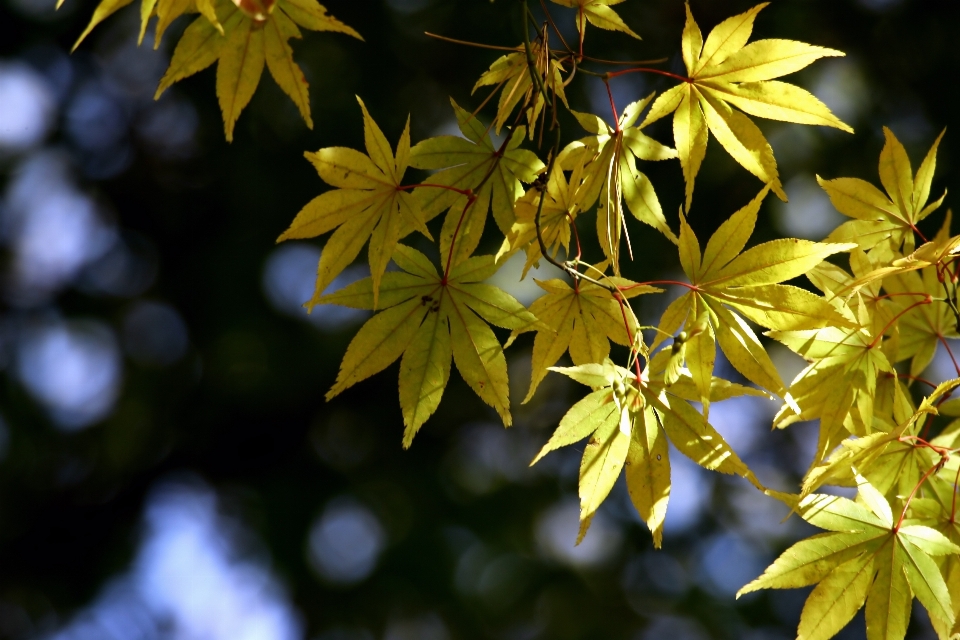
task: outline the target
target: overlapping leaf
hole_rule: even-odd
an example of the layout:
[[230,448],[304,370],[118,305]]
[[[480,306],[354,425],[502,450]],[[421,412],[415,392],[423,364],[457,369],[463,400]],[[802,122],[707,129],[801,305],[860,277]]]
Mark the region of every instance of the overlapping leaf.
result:
[[[925,243],[909,254],[903,257],[894,257],[886,262],[886,264],[860,276],[841,291],[848,295],[852,292],[857,292],[862,288],[881,281],[886,278],[935,266],[939,269],[944,268],[956,260],[960,252],[960,236],[950,236],[950,229],[952,217],[952,212],[948,210],[943,225],[933,240]],[[875,253],[879,246],[870,252]]]
[[418,203],[401,185],[410,157],[409,120],[398,144],[395,155],[384,135],[358,98],[363,114],[367,156],[352,149],[337,147],[327,148],[304,155],[313,163],[323,181],[339,189],[317,196],[299,212],[288,230],[279,237],[278,242],[289,239],[312,238],[336,229],[328,240],[320,260],[314,298],[309,304],[314,305],[324,290],[342,270],[351,264],[369,238],[370,242],[368,253],[373,285],[373,304],[376,309],[380,282],[404,230],[417,229],[429,237]]
[[[952,475],[947,479],[943,479],[941,474],[930,478],[925,486],[927,498],[915,500],[913,511],[917,522],[931,527],[937,530],[953,543],[960,546],[960,520],[957,516],[958,512],[956,496],[957,488],[954,483]],[[960,594],[960,556],[953,554],[939,556],[935,558],[946,583],[952,599],[954,618],[953,624],[936,617],[931,617],[932,624],[940,640],[956,640],[960,631],[960,596],[955,594]]]
[[651,182],[636,166],[636,160],[655,161],[676,158],[676,152],[645,135],[635,123],[640,114],[653,98],[654,94],[630,104],[623,111],[616,126],[612,128],[596,115],[573,112],[582,126],[593,135],[568,145],[558,158],[558,165],[579,175],[583,185],[578,192],[581,210],[586,210],[599,201],[597,212],[597,232],[601,247],[612,264],[614,274],[619,275],[620,240],[626,228],[623,213],[623,200],[636,219],[655,228],[676,244],[677,239],[665,220],[660,203]]
[[[890,329],[889,323],[895,319],[896,305],[892,297],[881,293],[883,283],[878,279],[870,282],[861,287],[853,287],[856,281],[889,263],[898,256],[887,247],[877,247],[868,254],[856,247],[849,253],[850,273],[835,264],[824,262],[807,272],[808,279],[825,294],[827,300],[840,313],[849,319],[869,329],[872,334]],[[900,361],[894,352],[890,356],[891,362]],[[921,299],[922,297],[913,297],[913,300]]]
[[832,180],[817,179],[839,212],[854,219],[840,226],[830,234],[828,240],[840,242],[857,242],[865,251],[885,242],[891,243],[893,250],[914,251],[916,225],[940,207],[946,194],[928,204],[936,163],[937,148],[944,134],[940,134],[929,151],[915,177],[905,149],[890,129],[883,127],[886,143],[881,152],[879,170],[884,193],[866,181],[854,178],[839,178]]
[[[529,326],[513,332],[511,340],[524,331],[537,330],[533,349],[531,382],[524,403],[530,400],[549,369],[568,351],[575,366],[603,362],[610,354],[610,341],[626,346],[632,346],[639,335],[639,323],[628,305],[621,305],[609,290],[582,280],[575,288],[558,279],[535,282],[547,293],[530,305],[530,311],[543,323],[537,327]],[[654,287],[640,286],[620,278],[606,278],[605,283],[623,288],[622,299],[660,291]]]
[[791,383],[788,400],[775,418],[775,426],[782,428],[801,420],[820,419],[820,431],[815,462],[819,462],[849,434],[865,437],[874,431],[874,399],[879,375],[893,373],[892,367],[880,346],[881,336],[875,335],[862,326],[854,329],[827,327],[821,329],[798,331],[772,331],[767,334],[801,355],[810,363]]
[[748,43],[756,16],[768,3],[763,3],[716,26],[705,41],[687,5],[687,18],[682,38],[682,51],[688,77],[687,81],[662,94],[653,105],[644,123],[650,123],[674,112],[673,126],[676,145],[687,186],[686,205],[689,211],[692,199],[694,181],[706,152],[709,130],[735,160],[769,186],[780,198],[785,200],[773,151],[759,128],[744,114],[795,123],[828,126],[852,132],[850,128],[834,116],[826,105],[804,89],[774,79],[800,70],[822,57],[845,55],[838,51],[790,40],[768,39]]
[[519,148],[524,138],[524,127],[518,127],[502,149],[494,146],[484,126],[472,115],[451,100],[462,136],[438,136],[420,142],[411,149],[410,165],[418,169],[442,170],[429,177],[428,183],[473,192],[476,199],[467,210],[468,198],[459,192],[432,186],[421,187],[413,192],[427,222],[443,211],[448,210],[440,237],[441,255],[449,255],[451,242],[456,238],[455,259],[462,259],[472,254],[479,243],[489,211],[503,235],[510,234],[516,221],[514,206],[523,191],[522,183],[532,183],[545,166],[533,152]]
[[686,334],[682,347],[687,365],[704,401],[705,411],[708,406],[717,342],[733,366],[751,381],[781,396],[786,392],[777,370],[745,318],[769,328],[784,330],[816,329],[830,325],[851,326],[850,322],[823,299],[803,289],[778,283],[797,277],[815,266],[828,256],[855,247],[849,244],[826,244],[794,239],[776,240],[742,251],[753,232],[760,206],[767,192],[766,187],[756,198],[724,222],[710,239],[701,255],[700,245],[693,231],[681,216],[680,263],[690,282],[689,291],[671,303],[663,315],[653,347],[683,327]]
[[897,360],[912,358],[909,374],[919,377],[931,362],[939,345],[946,339],[960,338],[957,332],[957,319],[946,304],[922,303],[944,297],[944,289],[938,277],[936,267],[931,266],[919,271],[893,275],[883,280],[883,287],[890,296],[892,311],[898,316],[899,346]]
[[561,247],[569,254],[571,231],[582,205],[580,194],[582,185],[581,178],[582,166],[573,172],[568,180],[560,168],[556,167],[550,176],[545,189],[537,185],[531,188],[515,203],[514,210],[516,220],[506,235],[497,256],[498,261],[520,250],[526,251],[526,259],[521,277],[526,277],[527,271],[543,257],[537,235],[537,216],[539,211],[541,236],[550,256],[556,258]]
[[[494,91],[500,91],[496,117],[494,123],[498,134],[518,104],[525,112],[531,140],[536,129],[536,122],[543,112],[546,101],[532,77],[525,48],[522,44],[517,48],[517,52],[506,54],[497,59],[481,76],[473,87],[473,93],[481,87],[495,85]],[[531,43],[531,52],[537,74],[544,89],[551,97],[552,102],[561,101],[565,106],[567,102],[562,75],[563,67],[561,63],[550,56],[549,46],[545,46],[539,39]]]
[[803,607],[797,637],[806,640],[827,640],[841,630],[865,604],[868,640],[901,640],[906,634],[913,598],[917,597],[933,619],[952,627],[955,617],[952,594],[932,556],[953,556],[960,553],[960,548],[940,532],[922,525],[903,526],[885,498],[860,476],[857,502],[841,497],[819,494],[811,494],[800,501],[797,510],[804,519],[827,532],[799,542],[786,551],[758,578],[741,589],[738,595],[765,588],[796,588],[817,584]]
[[449,377],[451,357],[463,378],[482,400],[494,408],[508,427],[511,423],[506,360],[499,342],[488,324],[509,329],[523,329],[537,324],[536,318],[511,296],[496,287],[481,283],[497,271],[494,256],[476,256],[452,265],[448,274],[440,273],[424,254],[404,245],[396,245],[392,258],[403,272],[387,272],[380,280],[367,278],[316,300],[317,304],[333,304],[362,309],[383,309],[361,328],[348,346],[336,382],[327,394],[328,400],[360,381],[381,371],[401,357],[399,384],[400,402],[405,426],[404,446],[408,448],[418,430],[437,408]]
[[[535,459],[534,463],[549,452],[589,437],[580,468],[579,492],[581,503],[581,521],[580,540],[585,535],[593,515],[608,495],[619,475],[624,470],[632,502],[650,529],[656,546],[660,546],[670,489],[669,440],[680,452],[707,469],[745,477],[760,488],[759,482],[714,428],[684,399],[671,393],[662,382],[663,357],[659,362],[652,363],[640,381],[633,372],[615,365],[607,358],[603,363],[552,369],[593,388],[593,392],[572,407],[562,420],[554,434]],[[728,396],[739,395],[739,389],[727,388]]]

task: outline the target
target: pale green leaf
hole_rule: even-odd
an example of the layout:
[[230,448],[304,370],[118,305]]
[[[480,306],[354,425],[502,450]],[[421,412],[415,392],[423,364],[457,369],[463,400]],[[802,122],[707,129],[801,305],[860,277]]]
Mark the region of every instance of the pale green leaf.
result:
[[452,353],[449,333],[446,318],[441,318],[439,313],[432,311],[427,316],[405,350],[401,360],[399,380],[399,398],[405,426],[403,441],[404,448],[409,448],[415,435],[424,422],[432,415],[438,406],[449,378]]
[[559,425],[550,439],[533,460],[531,466],[537,462],[548,453],[559,448],[573,444],[591,435],[603,425],[612,422],[618,422],[620,410],[613,400],[610,389],[601,389],[591,393],[571,407],[561,420]]
[[863,554],[840,565],[818,584],[807,600],[802,611],[798,631],[798,640],[827,640],[835,635],[847,624],[864,604],[875,570],[872,555]]
[[660,548],[662,540],[662,533],[671,487],[669,455],[667,439],[660,427],[653,412],[648,409],[635,415],[625,467],[625,476],[629,495],[634,506],[651,531],[655,548]]
[[496,410],[506,426],[511,426],[512,420],[509,409],[509,391],[506,360],[501,346],[492,330],[471,311],[464,307],[451,304],[444,309],[449,320],[454,360],[462,377],[481,399]]
[[877,539],[876,532],[843,533],[832,532],[819,534],[796,543],[781,554],[774,563],[767,568],[761,576],[746,585],[738,591],[737,596],[754,591],[773,588],[780,589],[804,587],[819,582],[838,566],[863,553]]

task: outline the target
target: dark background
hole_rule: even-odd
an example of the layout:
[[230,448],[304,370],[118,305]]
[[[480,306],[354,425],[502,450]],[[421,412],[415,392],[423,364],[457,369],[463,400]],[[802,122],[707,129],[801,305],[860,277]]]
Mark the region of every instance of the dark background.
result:
[[[454,373],[438,412],[404,452],[395,365],[326,404],[322,398],[363,315],[321,308],[310,318],[302,311],[323,242],[273,244],[301,207],[327,188],[301,154],[327,146],[362,147],[362,119],[354,95],[360,95],[393,144],[411,113],[413,139],[453,132],[448,96],[473,109],[486,93],[469,94],[476,77],[500,54],[431,40],[424,31],[508,47],[520,42],[518,3],[505,0],[326,0],[329,11],[364,34],[365,43],[337,34],[307,32],[293,49],[309,81],[315,130],[307,130],[290,102],[265,74],[229,145],[224,140],[212,68],[179,84],[153,103],[153,91],[187,18],[174,23],[159,51],[135,46],[138,8],[123,9],[68,55],[96,3],[71,0],[55,14],[48,0],[0,0],[0,638],[254,640],[654,639],[775,639],[793,637],[805,591],[762,593],[736,600],[733,594],[807,529],[741,481],[702,472],[674,453],[674,488],[663,551],[658,551],[618,485],[582,546],[575,548],[578,446],[552,455],[532,470],[526,465],[581,390],[551,374],[530,405],[518,406],[529,382],[530,335],[508,350],[516,427],[507,431]],[[875,182],[883,125],[893,127],[917,164],[941,128],[947,126],[933,193],[956,185],[960,5],[946,0],[778,0],[759,15],[754,37],[793,38],[846,51],[848,58],[823,60],[789,79],[822,97],[857,133],[764,122],[791,204],[766,201],[754,242],[785,234],[821,238],[840,221],[812,177],[857,176]],[[733,401],[713,408],[712,419],[763,480],[789,490],[808,465],[815,424],[771,434],[769,402]],[[669,58],[662,68],[683,73],[679,47],[684,11],[680,0],[630,0],[616,8],[644,41],[590,29],[587,53],[613,59]],[[712,141],[698,183],[690,220],[702,241],[761,187]],[[636,258],[627,275],[648,278],[678,273],[677,257],[665,240],[638,224],[632,228]],[[683,186],[676,161],[645,166],[674,229]],[[567,89],[573,107],[607,116],[602,82],[582,75]],[[715,23],[754,4],[746,0],[693,0],[692,9],[705,35]],[[613,81],[618,106],[672,85],[664,78],[634,74]],[[642,319],[653,325],[665,301],[640,301]],[[925,614],[917,612],[910,637],[932,637]],[[787,379],[798,370],[798,360],[774,351]],[[555,16],[573,38],[571,11],[550,4]],[[841,637],[864,638],[862,614]],[[510,289],[528,304],[537,293],[527,284]],[[649,131],[670,144],[669,119]],[[564,121],[566,141],[583,135],[572,121]],[[939,358],[928,377],[942,377]],[[591,224],[580,225],[588,245]]]

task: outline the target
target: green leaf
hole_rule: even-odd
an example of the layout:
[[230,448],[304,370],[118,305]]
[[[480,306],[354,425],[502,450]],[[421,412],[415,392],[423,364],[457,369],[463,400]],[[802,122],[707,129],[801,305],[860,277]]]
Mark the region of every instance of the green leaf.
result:
[[[491,210],[499,231],[509,236],[517,221],[513,206],[523,193],[522,182],[531,183],[545,167],[534,153],[518,147],[524,137],[522,129],[515,130],[505,148],[494,146],[486,130],[475,117],[451,101],[460,129],[466,139],[454,136],[438,136],[421,141],[411,149],[411,166],[421,169],[442,170],[430,176],[426,183],[430,185],[416,189],[413,194],[421,208],[425,220],[430,220],[442,212],[447,211],[440,242],[441,255],[448,256],[455,233],[458,241],[453,253],[456,262],[472,254],[479,244],[488,214]],[[467,210],[468,199],[460,192],[474,191],[475,201]]]
[[[523,403],[530,400],[549,369],[568,349],[575,366],[602,362],[610,354],[610,341],[626,346],[630,345],[641,329],[628,304],[622,308],[610,291],[591,283],[581,282],[575,290],[560,279],[536,282],[547,293],[531,305],[530,312],[540,320],[541,326],[529,326],[515,330],[511,340],[518,334],[533,329],[537,330],[533,351],[530,386]],[[630,292],[634,295],[661,291],[652,287],[636,287]]]
[[293,52],[287,42],[289,38],[301,38],[302,36],[293,21],[281,12],[276,12],[272,19],[264,26],[266,63],[275,81],[292,100],[297,107],[308,128],[313,128],[309,102],[309,86],[300,67],[293,61]]
[[931,555],[956,555],[960,549],[944,536],[928,527],[895,523],[887,500],[861,476],[857,476],[858,500],[869,508],[845,498],[816,494],[807,496],[798,502],[797,511],[808,522],[837,533],[821,534],[792,546],[759,578],[743,588],[740,593],[766,588],[792,588],[819,582],[805,603],[798,631],[798,638],[826,640],[840,631],[866,602],[867,638],[901,640],[907,631],[914,594],[928,611],[935,624],[950,628],[954,621],[954,610],[949,589]]
[[839,532],[822,533],[801,541],[788,548],[762,575],[739,590],[737,596],[762,589],[800,588],[816,583],[822,580],[838,566],[863,553],[868,544],[875,539],[874,531],[849,533]]
[[837,634],[853,617],[864,604],[875,569],[872,556],[863,554],[837,567],[819,583],[808,598],[802,611],[798,631],[798,638],[805,640],[826,640]]

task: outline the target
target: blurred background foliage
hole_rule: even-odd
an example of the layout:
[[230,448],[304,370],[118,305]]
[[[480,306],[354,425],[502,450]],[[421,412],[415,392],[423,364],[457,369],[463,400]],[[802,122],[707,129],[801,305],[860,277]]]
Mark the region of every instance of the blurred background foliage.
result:
[[[411,450],[402,451],[395,366],[324,404],[346,345],[366,315],[335,307],[304,313],[323,241],[273,244],[301,206],[326,188],[301,153],[326,146],[362,146],[359,94],[392,141],[410,112],[414,139],[455,131],[448,96],[473,109],[485,94],[469,95],[474,80],[499,54],[429,39],[423,31],[509,47],[520,42],[518,3],[506,0],[326,0],[331,12],[363,33],[365,44],[339,35],[309,33],[293,47],[308,79],[316,128],[310,132],[273,81],[265,79],[239,123],[234,144],[225,143],[210,70],[176,86],[155,103],[152,95],[186,19],[176,23],[158,51],[135,45],[138,9],[127,8],[98,28],[75,55],[67,52],[94,9],[91,0],[70,0],[56,13],[51,0],[0,0],[0,638],[72,640],[277,640],[790,639],[806,594],[801,590],[732,596],[806,529],[742,481],[709,474],[677,456],[664,550],[655,552],[621,485],[603,507],[584,543],[575,548],[577,450],[559,451],[531,470],[528,462],[581,390],[551,375],[530,404],[515,407],[516,427],[507,431],[456,376]],[[755,36],[798,39],[848,52],[847,58],[820,61],[796,77],[856,129],[856,133],[762,122],[777,155],[790,204],[767,200],[754,242],[782,235],[821,238],[840,221],[814,177],[856,176],[876,182],[882,125],[890,125],[917,162],[942,127],[951,127],[941,149],[935,190],[960,189],[956,175],[960,4],[946,0],[778,0],[761,14]],[[770,433],[774,404],[747,398],[714,405],[710,419],[767,484],[792,489],[810,460],[815,424]],[[590,30],[587,53],[607,59],[669,58],[663,68],[682,72],[679,49],[684,10],[681,0],[631,0],[616,8],[643,40]],[[690,221],[702,240],[761,188],[712,142],[699,180]],[[678,273],[676,253],[656,232],[635,225],[633,278],[664,277]],[[679,166],[664,162],[645,167],[674,226],[683,191]],[[602,82],[581,75],[568,91],[573,107],[609,117]],[[692,10],[704,30],[752,5],[752,0],[692,0]],[[618,107],[670,85],[659,77],[631,74],[612,81]],[[513,399],[526,393],[532,341],[529,333],[508,351]],[[512,261],[498,276],[499,283],[528,304],[539,291]],[[666,300],[640,300],[641,318],[654,325]],[[788,380],[802,363],[784,351],[773,351]],[[917,614],[909,637],[931,638],[928,622]],[[671,142],[668,118],[650,129],[660,141]],[[572,39],[572,13],[550,5]],[[863,638],[862,613],[841,638]],[[572,120],[565,121],[566,140],[584,136]],[[941,353],[927,377],[946,377]],[[365,275],[359,264],[340,283]]]

